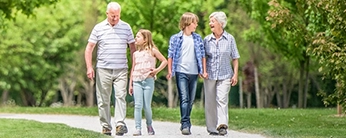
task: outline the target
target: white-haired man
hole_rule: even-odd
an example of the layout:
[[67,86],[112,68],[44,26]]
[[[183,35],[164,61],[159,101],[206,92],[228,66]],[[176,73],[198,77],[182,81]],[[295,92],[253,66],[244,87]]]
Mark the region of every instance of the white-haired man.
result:
[[[106,14],[108,18],[94,26],[89,38],[85,53],[85,59],[87,70],[87,75],[89,79],[93,81],[94,77],[96,78],[96,90],[98,110],[100,119],[100,123],[102,127],[102,133],[108,135],[112,135],[111,115],[110,108],[112,91],[114,91],[115,99],[115,113],[114,118],[116,129],[116,134],[121,136],[128,132],[126,125],[124,121],[126,116],[126,101],[128,73],[127,54],[127,48],[130,47],[132,58],[132,54],[135,50],[134,37],[131,26],[120,19],[121,7],[117,2],[110,2],[107,6]],[[96,71],[95,73],[92,64],[92,52],[97,44],[97,56]]]

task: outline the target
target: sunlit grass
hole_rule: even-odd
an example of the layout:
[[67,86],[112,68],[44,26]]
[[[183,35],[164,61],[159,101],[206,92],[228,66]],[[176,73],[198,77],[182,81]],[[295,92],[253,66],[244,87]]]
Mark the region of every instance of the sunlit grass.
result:
[[35,121],[19,119],[0,119],[0,129],[1,127],[0,136],[2,138],[55,138],[101,138],[105,137],[103,138],[109,137],[100,133],[76,128],[72,128],[68,126],[63,124],[49,123],[43,123]]

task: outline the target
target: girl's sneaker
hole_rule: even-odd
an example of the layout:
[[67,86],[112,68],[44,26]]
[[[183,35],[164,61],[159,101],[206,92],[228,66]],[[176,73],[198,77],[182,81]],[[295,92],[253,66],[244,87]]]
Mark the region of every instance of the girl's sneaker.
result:
[[155,135],[155,132],[152,126],[147,126],[147,130],[149,135]]
[[138,129],[137,128],[133,134],[133,136],[140,136],[141,134],[141,130]]

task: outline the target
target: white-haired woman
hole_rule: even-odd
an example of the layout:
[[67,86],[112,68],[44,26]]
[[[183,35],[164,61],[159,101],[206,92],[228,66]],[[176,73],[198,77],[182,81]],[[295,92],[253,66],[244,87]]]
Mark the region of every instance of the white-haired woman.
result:
[[205,113],[207,130],[210,135],[226,135],[228,127],[228,97],[231,87],[237,85],[238,69],[238,59],[240,56],[236,44],[234,37],[230,34],[224,30],[227,23],[227,15],[223,12],[213,12],[209,17],[209,25],[211,29],[212,33],[204,38],[204,42],[206,57],[207,72],[208,76],[204,81],[205,105]]

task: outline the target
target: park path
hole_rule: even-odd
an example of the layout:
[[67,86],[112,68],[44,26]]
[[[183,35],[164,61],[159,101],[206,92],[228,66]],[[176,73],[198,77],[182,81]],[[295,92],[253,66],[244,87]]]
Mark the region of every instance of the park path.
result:
[[[230,130],[228,130],[228,135],[224,136],[209,136],[206,130],[206,127],[202,126],[192,126],[191,131],[192,135],[182,135],[179,129],[180,125],[179,123],[165,122],[157,121],[153,120],[153,126],[155,130],[155,136],[149,136],[146,131],[145,120],[142,120],[142,127],[144,123],[144,127],[142,129],[142,136],[138,136],[138,138],[197,138],[206,138],[210,137],[215,138],[226,138],[224,137],[233,138],[265,138],[264,136],[257,134],[251,134]],[[34,114],[20,114],[4,113],[0,113],[0,118],[17,119],[22,119],[33,120],[41,122],[54,123],[60,123],[65,124],[72,127],[79,128],[92,131],[101,132],[101,129],[98,118],[97,116],[88,116],[68,115]],[[134,119],[126,119],[125,121],[130,132],[121,137],[134,137],[132,136],[134,129]],[[114,135],[114,130],[112,137],[120,137]]]

